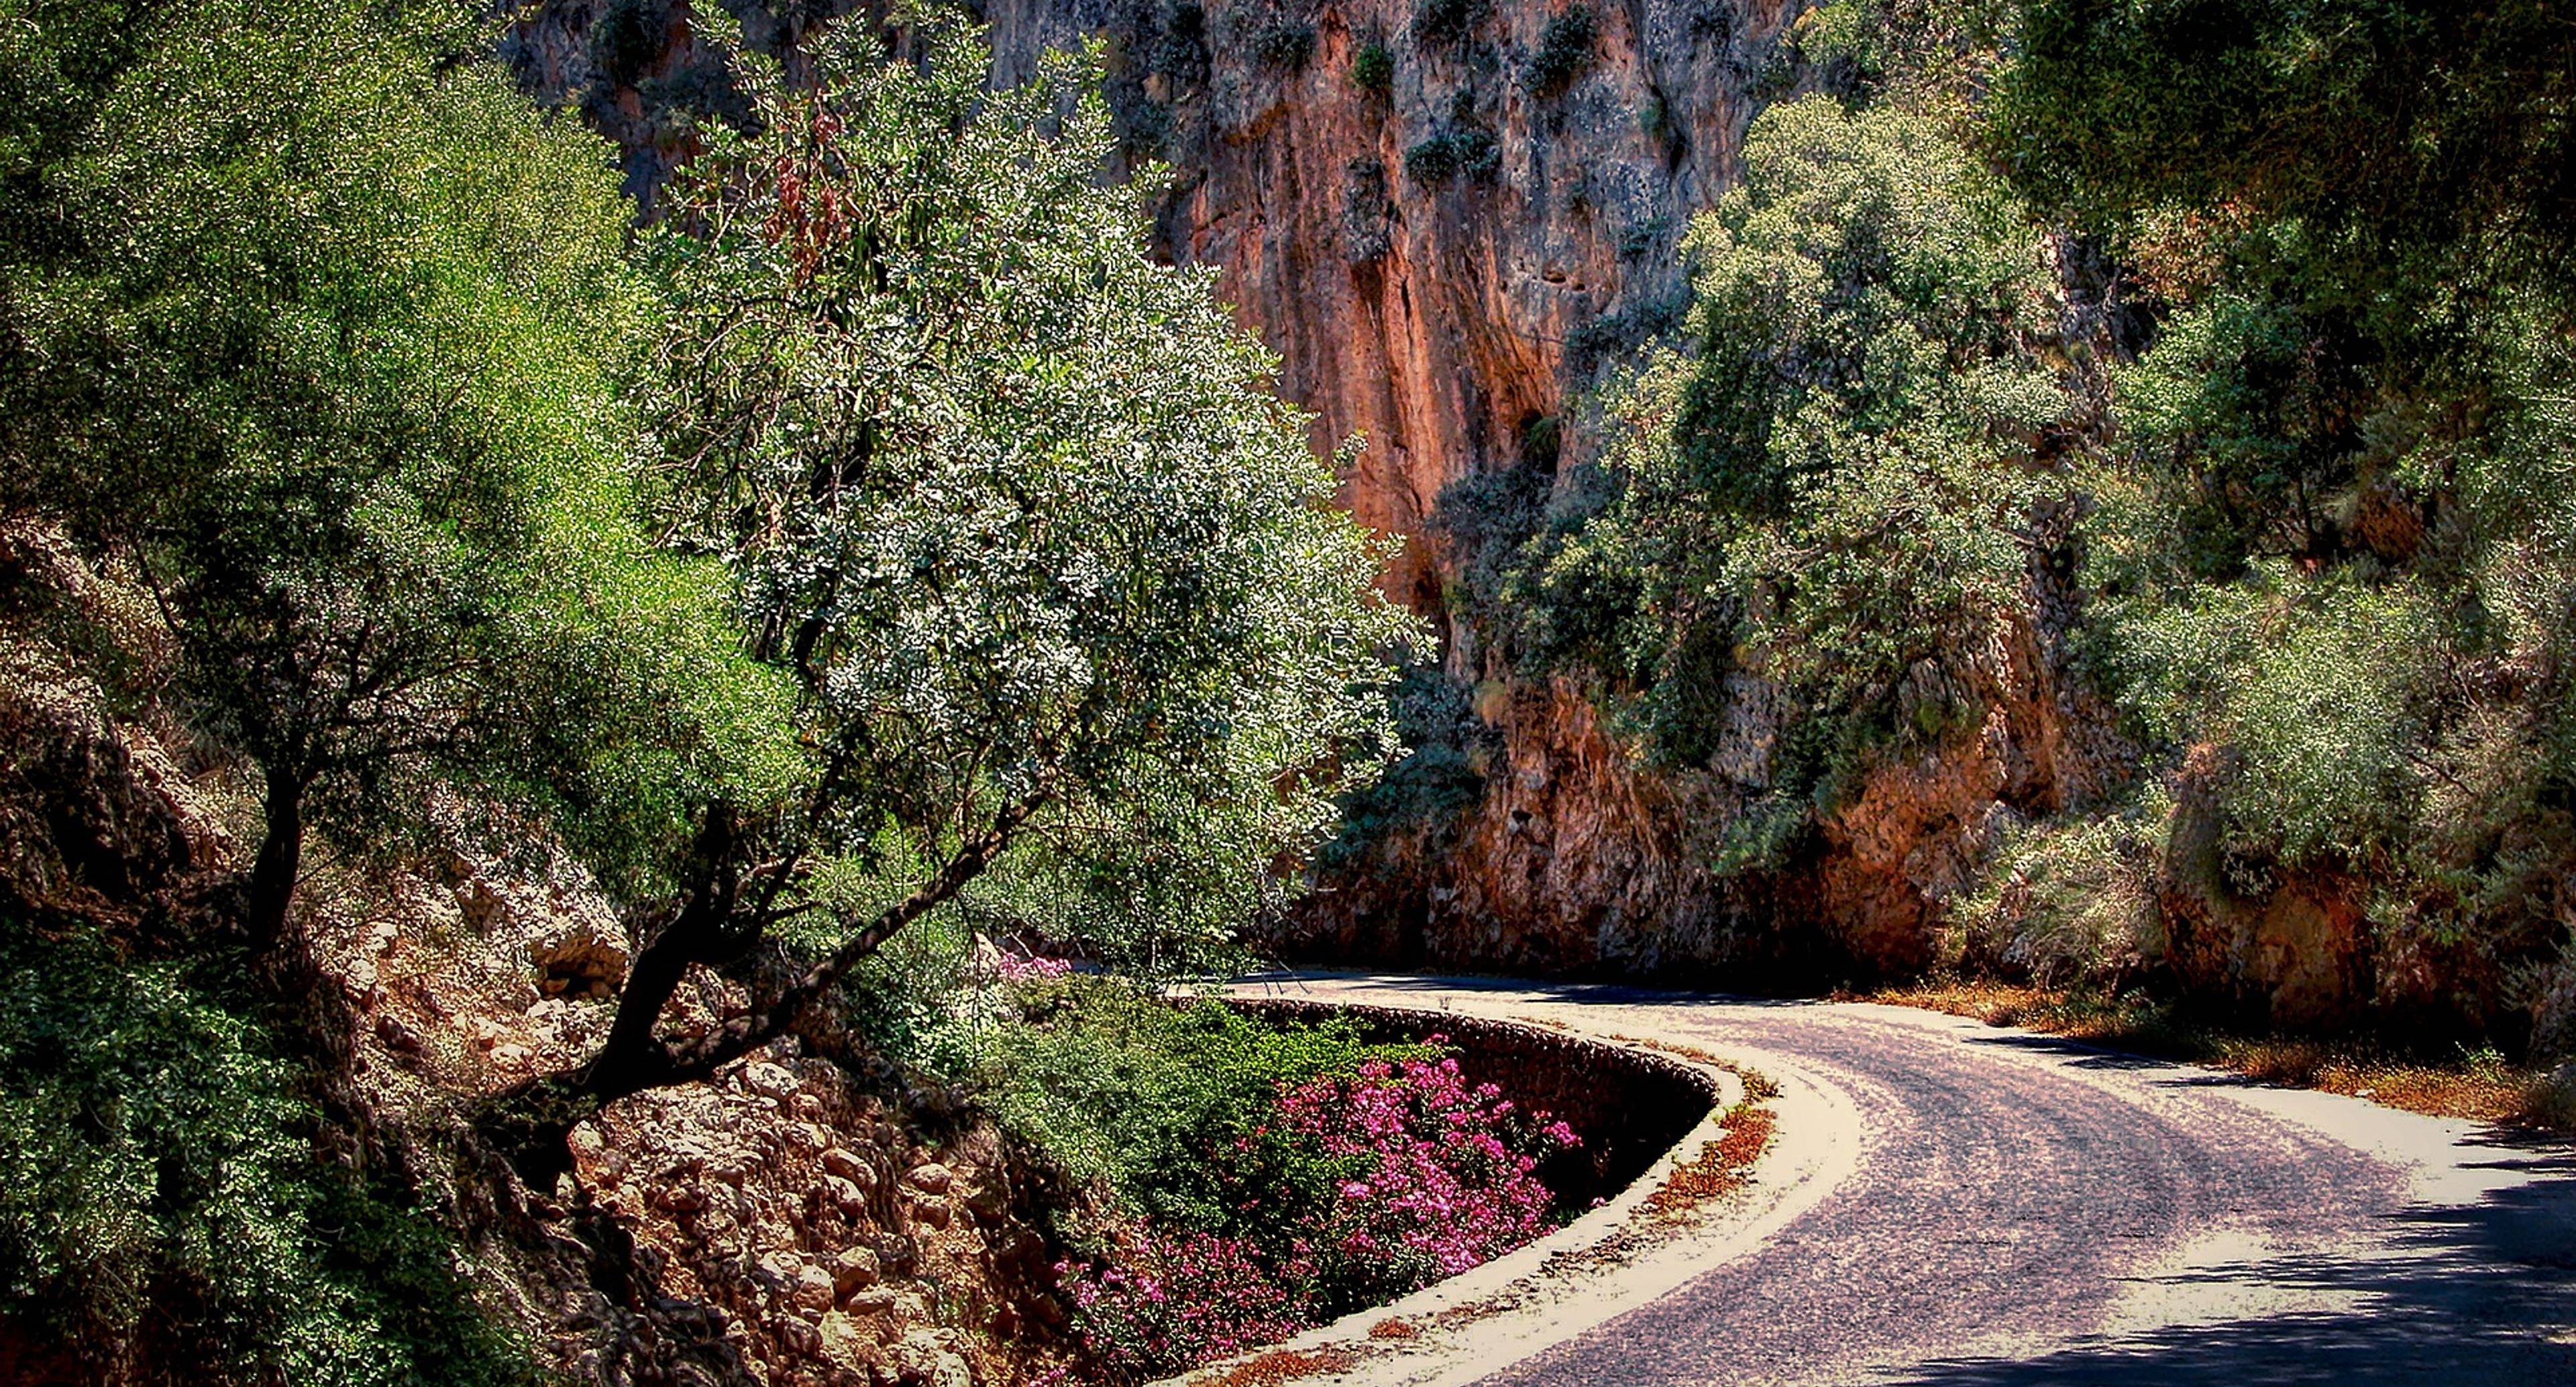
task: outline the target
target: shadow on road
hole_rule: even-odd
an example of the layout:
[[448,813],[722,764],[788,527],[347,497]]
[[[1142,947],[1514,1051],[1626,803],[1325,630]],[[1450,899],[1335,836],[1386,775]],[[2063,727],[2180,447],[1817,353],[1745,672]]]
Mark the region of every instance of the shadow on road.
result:
[[1279,996],[1299,996],[1308,982],[1367,981],[1373,1002],[1411,994],[1453,994],[1463,992],[1505,992],[1542,998],[1552,1002],[1583,1006],[1713,1006],[1775,1008],[1798,1008],[1822,1005],[1828,1000],[1820,997],[1784,997],[1697,991],[1660,990],[1616,983],[1547,982],[1516,979],[1437,975],[1385,975],[1323,971],[1292,971],[1248,975],[1235,979],[1238,985],[1275,989]]
[[[2175,1067],[2182,1062],[2109,1049],[2090,1043],[2042,1034],[1970,1034],[1963,1039],[1970,1045],[1997,1047],[2062,1056],[2071,1067],[2101,1070],[2143,1070]],[[2212,1073],[2209,1077],[2223,1083],[2253,1083],[2233,1074]]]
[[[2178,1316],[2186,1322],[2109,1342],[2089,1343],[2035,1358],[1938,1360],[1887,1378],[1928,1387],[2074,1387],[2078,1384],[2171,1384],[2175,1387],[2274,1387],[2275,1383],[2373,1387],[2383,1384],[2528,1384],[2532,1387],[2576,1385],[2576,1183],[2560,1177],[2494,1192],[2475,1205],[2420,1210],[2399,1216],[2393,1251],[2364,1256],[2296,1254],[2214,1265],[2134,1283],[2141,1296],[2207,1312]],[[2576,1173],[2576,1158],[2563,1149],[2500,1132],[2490,1139],[2500,1154],[2486,1166],[2561,1177]],[[2290,1304],[2267,1312],[2286,1292]]]

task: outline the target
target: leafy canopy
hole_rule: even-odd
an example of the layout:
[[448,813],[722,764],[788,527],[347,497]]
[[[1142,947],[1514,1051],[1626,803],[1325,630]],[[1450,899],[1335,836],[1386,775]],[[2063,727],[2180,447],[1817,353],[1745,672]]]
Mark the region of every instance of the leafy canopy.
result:
[[1370,766],[1383,730],[1381,651],[1406,625],[1372,590],[1383,553],[1330,505],[1332,478],[1307,449],[1308,421],[1270,392],[1273,360],[1234,326],[1203,275],[1158,267],[1144,255],[1140,193],[1098,183],[1114,142],[1090,76],[1096,56],[1054,55],[1028,86],[988,92],[985,48],[953,14],[924,10],[889,32],[847,24],[812,53],[811,82],[753,74],[758,134],[707,131],[707,153],[676,181],[651,255],[670,287],[653,410],[669,459],[660,492],[676,536],[734,566],[754,651],[793,680],[812,776],[808,810],[780,830],[811,872],[786,890],[844,921],[910,890],[967,844],[998,831],[1013,844],[962,896],[963,908],[1060,939],[1086,938],[1128,956],[1212,944],[1282,885],[1273,863],[1321,839],[1341,780]]
[[624,256],[625,212],[595,144],[569,122],[541,116],[487,64],[449,62],[479,41],[446,7],[244,0],[132,8],[11,0],[0,8],[7,88],[29,94],[0,140],[0,440],[0,498],[42,514],[151,583],[170,621],[180,705],[213,743],[249,757],[264,775],[278,891],[262,908],[281,915],[305,819],[350,851],[378,850],[417,834],[430,786],[464,787],[460,802],[552,811],[614,874],[649,862],[691,785],[759,773],[761,688],[730,655],[717,569],[659,556],[635,524],[630,475],[639,424],[620,399],[620,375],[642,341],[650,306]]
[[2069,413],[2069,398],[2035,351],[2054,336],[2057,318],[2041,246],[1976,162],[1930,119],[1815,96],[1766,110],[1747,137],[1744,180],[1695,224],[1686,248],[1695,266],[1686,348],[1657,350],[1610,398],[1612,498],[1596,514],[1562,523],[1529,546],[1503,598],[1527,606],[1522,635],[1544,657],[1581,660],[1634,690],[1634,717],[1667,762],[1702,765],[1720,752],[1732,697],[1783,698],[1794,735],[1777,764],[1734,767],[1794,818],[1816,778],[1895,730],[1933,731],[1956,714],[1939,671],[1972,650],[2021,590],[2034,505],[2063,485],[2043,460]]

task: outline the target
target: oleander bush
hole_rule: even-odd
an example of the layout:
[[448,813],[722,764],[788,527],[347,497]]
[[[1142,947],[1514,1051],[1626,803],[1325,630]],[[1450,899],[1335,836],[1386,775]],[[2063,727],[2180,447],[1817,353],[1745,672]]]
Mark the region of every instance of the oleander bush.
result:
[[1555,1214],[1556,1198],[1534,1173],[1542,1158],[1579,1141],[1566,1124],[1519,1110],[1489,1085],[1468,1085],[1438,1036],[1419,1044],[1369,1044],[1348,1019],[1272,1023],[1210,999],[1176,999],[1129,981],[1016,957],[1006,951],[974,982],[947,997],[944,1022],[911,1032],[909,1057],[975,1093],[1000,1122],[1109,1195],[1108,1221],[1066,1230],[1080,1251],[1057,1268],[1086,1345],[1112,1370],[1146,1378],[1253,1347],[1465,1270],[1544,1233]]

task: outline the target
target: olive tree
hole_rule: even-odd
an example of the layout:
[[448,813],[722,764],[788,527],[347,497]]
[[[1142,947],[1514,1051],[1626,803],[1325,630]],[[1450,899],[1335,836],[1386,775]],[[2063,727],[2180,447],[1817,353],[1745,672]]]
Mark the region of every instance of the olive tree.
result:
[[0,1],[0,87],[11,93],[0,162],[0,504],[65,528],[100,558],[137,574],[161,602],[172,678],[133,697],[166,701],[212,745],[248,759],[264,815],[239,914],[256,941],[284,937],[309,828],[351,851],[381,847],[427,825],[429,801],[553,810],[645,832],[617,855],[641,862],[669,829],[640,822],[637,807],[694,803],[685,767],[709,727],[737,723],[756,741],[759,680],[732,653],[721,565],[658,551],[638,525],[632,464],[642,433],[620,385],[653,320],[625,247],[628,218],[599,145],[574,125],[542,115],[487,65],[455,62],[484,40],[453,6],[224,0],[178,6],[108,6]]
[[[588,1101],[700,1075],[777,1037],[870,954],[923,915],[956,902],[1111,952],[1210,939],[1275,896],[1332,819],[1332,795],[1383,758],[1382,652],[1408,625],[1373,588],[1385,554],[1331,500],[1334,478],[1308,447],[1309,421],[1270,392],[1275,360],[1238,330],[1202,275],[1158,266],[1145,254],[1140,190],[1101,184],[1113,142],[1086,55],[1055,54],[1026,86],[987,91],[988,56],[975,32],[947,12],[910,12],[885,29],[852,22],[799,56],[796,79],[744,56],[736,80],[753,95],[753,134],[705,131],[706,150],[670,187],[652,253],[669,289],[653,409],[666,460],[655,486],[673,545],[724,556],[736,575],[747,648],[791,683],[804,770],[791,795],[708,806],[679,901],[640,950],[605,1049],[578,1082]],[[794,984],[714,1033],[683,1044],[661,1038],[656,1020],[689,965],[725,963],[776,931],[793,931],[813,961]]]

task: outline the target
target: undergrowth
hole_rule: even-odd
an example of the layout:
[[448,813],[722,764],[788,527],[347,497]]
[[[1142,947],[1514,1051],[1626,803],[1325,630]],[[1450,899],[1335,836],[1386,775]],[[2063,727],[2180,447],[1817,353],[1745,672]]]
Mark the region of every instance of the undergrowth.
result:
[[2515,1065],[2494,1049],[2453,1045],[2448,1053],[2410,1051],[2384,1040],[2249,1032],[2197,1017],[2181,1006],[2137,990],[2114,993],[2076,988],[2059,989],[1967,978],[1941,977],[1844,997],[1854,1000],[1911,1006],[1972,1018],[1997,1026],[2017,1026],[2143,1054],[2224,1069],[2270,1084],[2344,1094],[2427,1115],[2576,1129],[2569,1115],[2558,1110],[2545,1075]]
[[1207,999],[1173,998],[1158,988],[1005,956],[941,1003],[946,1022],[896,1033],[910,1061],[972,1091],[1001,1124],[1109,1196],[1100,1211],[1076,1215],[1058,1229],[1075,1251],[1055,1269],[1086,1350],[1113,1378],[1145,1380],[1275,1343],[1305,1328],[1458,1273],[1542,1235],[1558,1218],[1558,1197],[1535,1173],[1542,1158],[1580,1143],[1566,1124],[1516,1107],[1492,1085],[1468,1083],[1437,1035],[1420,1044],[1374,1044],[1348,1019],[1276,1023]]
[[358,1387],[496,1387],[537,1381],[526,1351],[479,1311],[451,1240],[388,1175],[322,1159],[323,1120],[303,1091],[302,1073],[215,969],[138,960],[85,926],[42,932],[22,920],[0,917],[0,1296],[20,1327],[95,1355],[194,1363],[191,1380]]

